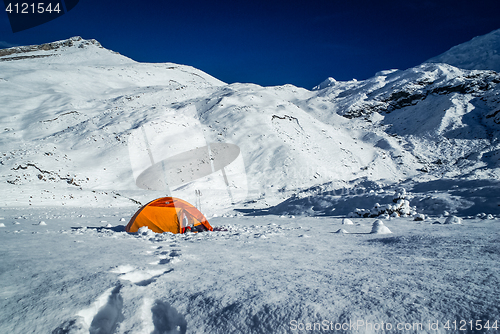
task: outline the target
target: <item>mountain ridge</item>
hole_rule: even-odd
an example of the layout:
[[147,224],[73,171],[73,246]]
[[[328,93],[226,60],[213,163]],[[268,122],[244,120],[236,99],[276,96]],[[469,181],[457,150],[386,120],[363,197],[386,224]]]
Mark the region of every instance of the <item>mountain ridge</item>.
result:
[[472,70],[493,70],[500,73],[500,29],[491,32],[485,35],[475,37],[471,40],[453,47],[447,51],[426,61],[426,63],[446,63],[460,68]]
[[74,42],[80,42],[77,47],[83,48],[87,45],[94,45],[98,47],[103,48],[101,44],[97,41],[95,39],[85,40],[80,36],[75,36],[68,39],[37,45],[19,46],[0,49],[0,57],[7,56],[12,54],[25,53],[39,51],[44,51],[55,50],[64,47],[70,47],[76,44]]

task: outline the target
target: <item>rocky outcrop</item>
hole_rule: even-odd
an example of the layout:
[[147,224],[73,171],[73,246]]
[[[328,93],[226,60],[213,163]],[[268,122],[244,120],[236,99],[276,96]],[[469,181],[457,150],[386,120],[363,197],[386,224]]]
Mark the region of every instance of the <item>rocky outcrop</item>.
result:
[[[349,95],[349,99],[339,110],[341,115],[349,119],[368,116],[375,112],[382,113],[389,113],[407,107],[416,105],[431,95],[451,96],[455,93],[464,95],[469,94],[475,98],[486,99],[485,94],[495,88],[500,82],[500,74],[493,71],[471,71],[454,68],[455,76],[451,76],[440,68],[452,66],[442,64],[424,64],[419,67],[406,70],[394,80],[384,82],[384,86],[370,91],[370,86],[375,86],[376,82],[384,81],[379,76],[361,82],[354,87],[350,86],[344,91],[336,96],[336,103],[344,104],[341,97]],[[435,75],[436,70],[441,70],[439,76]],[[339,89],[339,84],[334,88]]]
[[76,36],[65,40],[48,43],[43,44],[39,45],[34,45],[14,47],[9,48],[5,49],[0,49],[0,57],[8,56],[14,54],[33,52],[40,51],[46,51],[55,50],[64,47],[69,47],[73,46],[78,45],[79,48],[84,48],[89,45],[94,45],[98,47],[102,47],[100,43],[94,39],[86,40],[79,36]]

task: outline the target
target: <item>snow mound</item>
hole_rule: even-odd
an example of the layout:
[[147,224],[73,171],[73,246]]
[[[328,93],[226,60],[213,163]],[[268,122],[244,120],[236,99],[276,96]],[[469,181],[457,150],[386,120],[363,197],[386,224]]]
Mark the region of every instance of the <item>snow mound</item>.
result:
[[476,215],[476,218],[486,220],[492,220],[496,218],[491,214],[481,213],[480,213]]
[[419,214],[414,217],[414,221],[424,221],[425,219],[425,215],[423,214]]
[[5,227],[5,224],[4,223],[0,223],[0,227]]
[[388,234],[392,233],[383,223],[381,220],[377,219],[378,220],[375,220],[372,226],[372,229],[370,233],[375,234]]
[[346,218],[345,217],[342,221],[342,224],[345,225],[352,225],[354,224],[350,219]]
[[151,230],[146,226],[143,226],[139,228],[137,234],[140,235],[148,237],[155,237],[156,235],[156,233]]
[[41,221],[38,223],[33,225],[47,226],[45,225],[47,225],[45,221]]
[[334,233],[341,234],[348,234],[349,232],[343,229],[339,229]]
[[462,219],[460,217],[454,216],[451,216],[447,217],[444,223],[445,224],[462,224]]

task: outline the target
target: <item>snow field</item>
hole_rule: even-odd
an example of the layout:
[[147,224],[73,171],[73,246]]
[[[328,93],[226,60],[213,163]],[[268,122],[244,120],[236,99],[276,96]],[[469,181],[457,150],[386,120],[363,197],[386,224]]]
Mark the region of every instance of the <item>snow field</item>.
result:
[[[414,222],[409,218],[399,218],[383,222],[393,233],[389,235],[370,234],[375,219],[352,218],[353,225],[342,224],[342,219],[330,217],[285,219],[275,216],[212,218],[210,222],[218,232],[178,235],[169,233],[153,235],[147,232],[126,234],[119,219],[133,212],[108,208],[92,212],[67,209],[45,210],[29,209],[7,209],[3,215],[8,222],[15,218],[21,225],[7,224],[0,236],[6,255],[0,269],[0,333],[89,333],[124,333],[231,333],[292,333],[290,322],[313,323],[325,320],[341,323],[358,320],[396,324],[400,322],[419,323],[460,319],[499,319],[500,294],[497,290],[500,274],[497,264],[500,249],[497,244],[500,225],[493,220],[467,219],[460,225],[432,225],[431,220]],[[47,222],[46,226],[32,225],[42,219]],[[114,227],[106,228],[102,220],[113,223]],[[447,333],[443,328],[427,333]],[[349,233],[335,233],[340,227]]]

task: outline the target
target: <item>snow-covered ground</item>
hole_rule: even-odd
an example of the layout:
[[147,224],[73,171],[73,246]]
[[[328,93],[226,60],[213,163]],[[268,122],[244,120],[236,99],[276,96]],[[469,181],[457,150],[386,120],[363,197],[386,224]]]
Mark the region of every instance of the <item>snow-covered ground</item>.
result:
[[[470,329],[470,322],[500,326],[499,258],[500,250],[498,243],[500,224],[498,220],[465,219],[461,224],[444,225],[445,218],[416,221],[405,217],[382,222],[392,234],[371,234],[374,219],[352,218],[353,225],[343,225],[341,219],[331,217],[251,216],[217,217],[209,220],[217,232],[179,235],[146,233],[128,234],[122,230],[133,210],[109,208],[89,210],[70,208],[11,208],[2,211],[0,242],[2,246],[2,260],[0,266],[0,333],[316,333],[327,332],[360,333],[402,332],[409,333],[480,333]],[[464,325],[465,331],[448,330],[445,325],[454,326],[454,320],[458,326]],[[429,324],[438,323],[438,330],[429,329]],[[336,233],[340,228],[348,233]],[[499,332],[491,328],[487,333]]]
[[[394,333],[496,333],[500,324],[499,272],[500,184],[500,76],[478,58],[467,70],[444,63],[426,63],[409,69],[381,71],[368,80],[340,82],[330,77],[312,90],[287,85],[269,88],[245,83],[226,84],[192,67],[169,63],[144,65],[102,47],[97,41],[75,38],[43,45],[0,50],[0,329],[0,333],[104,334],[119,333]],[[139,206],[168,193],[198,205],[216,231],[182,235],[124,232],[124,227]],[[496,55],[498,30],[453,50],[439,61],[451,60],[451,54],[477,55],[475,44]]]

